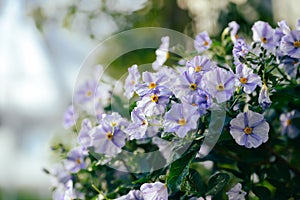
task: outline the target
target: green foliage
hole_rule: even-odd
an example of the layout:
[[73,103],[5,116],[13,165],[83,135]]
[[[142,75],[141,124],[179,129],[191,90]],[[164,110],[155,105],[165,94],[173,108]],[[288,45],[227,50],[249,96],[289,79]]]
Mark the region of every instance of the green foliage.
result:
[[230,179],[230,176],[228,174],[224,173],[218,173],[214,175],[209,179],[208,186],[208,188],[206,194],[207,195],[216,195],[226,186]]

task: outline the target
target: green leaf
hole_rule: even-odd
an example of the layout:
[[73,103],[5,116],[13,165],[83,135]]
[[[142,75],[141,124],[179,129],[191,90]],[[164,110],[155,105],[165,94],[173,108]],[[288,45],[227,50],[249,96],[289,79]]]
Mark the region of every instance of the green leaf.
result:
[[189,150],[185,153],[178,159],[171,164],[170,168],[170,172],[168,177],[167,178],[168,187],[174,192],[179,190],[179,187],[181,184],[186,175],[188,174],[190,165],[195,157],[199,149],[199,144],[195,143],[194,143]]
[[206,194],[207,195],[215,195],[219,193],[227,184],[229,182],[230,176],[228,174],[224,173],[220,173],[213,175],[210,179],[208,183],[208,190]]
[[260,199],[268,200],[271,199],[271,193],[268,188],[261,186],[257,186],[252,189],[255,195]]
[[135,101],[131,103],[129,107],[129,113],[131,113],[137,105],[137,101]]
[[189,173],[184,179],[181,185],[180,186],[180,190],[188,194],[195,194],[198,196],[202,196],[200,195],[204,194],[205,187],[203,183],[202,179],[200,175],[196,170],[190,168]]

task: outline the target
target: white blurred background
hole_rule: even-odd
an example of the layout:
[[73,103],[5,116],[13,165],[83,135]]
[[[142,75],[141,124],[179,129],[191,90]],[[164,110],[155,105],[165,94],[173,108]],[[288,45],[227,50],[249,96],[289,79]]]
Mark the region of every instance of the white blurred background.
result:
[[[103,12],[97,13],[97,17],[87,23],[87,18],[84,14],[102,6],[100,0],[65,1],[55,0],[0,0],[0,7],[0,199],[18,199],[16,191],[29,192],[38,199],[45,199],[50,198],[50,177],[43,172],[41,168],[51,166],[50,142],[55,134],[65,134],[61,124],[63,113],[71,101],[72,90],[81,63],[91,49],[100,41],[110,35],[125,28],[126,18],[119,18],[119,23],[115,22],[113,17]],[[219,0],[178,0],[179,7],[188,10],[195,23],[194,26],[197,31],[204,30],[213,31],[217,13],[225,7],[229,0],[222,1],[222,4],[218,4]],[[298,10],[300,2],[296,0],[283,1],[273,0],[272,8],[275,20],[286,19],[291,26],[296,25],[296,19],[300,17]],[[133,4],[128,4],[127,0],[106,1],[111,12],[120,12],[127,15],[144,7],[148,0],[134,0]],[[83,12],[75,16],[69,30],[62,27],[61,22],[68,23],[66,17],[68,10],[66,6],[75,2]],[[38,6],[43,7],[48,20],[40,19],[43,23],[43,29],[39,30],[31,15],[32,9]],[[241,4],[248,0],[235,0],[234,3]]]

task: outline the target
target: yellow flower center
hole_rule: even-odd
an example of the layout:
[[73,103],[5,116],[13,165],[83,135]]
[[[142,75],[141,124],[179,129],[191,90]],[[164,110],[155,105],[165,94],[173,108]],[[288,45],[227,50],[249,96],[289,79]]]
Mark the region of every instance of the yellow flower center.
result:
[[113,134],[110,132],[109,131],[106,135],[107,139],[110,140],[113,138]]
[[263,37],[261,39],[262,43],[264,43],[264,44],[268,42],[267,38]]
[[204,41],[203,44],[204,46],[208,46],[209,44],[209,42],[208,41]]
[[151,82],[148,87],[149,87],[149,89],[157,88],[156,87],[156,83],[152,82]]
[[241,79],[240,77],[240,81],[242,84],[246,84],[248,80],[247,78],[243,77]]
[[196,103],[194,103],[190,105],[194,106],[198,106],[197,105]]
[[143,120],[142,123],[142,125],[148,125],[148,124],[147,120]]
[[223,84],[218,84],[220,85],[217,85],[216,89],[219,91],[223,91],[225,89]]
[[155,104],[158,100],[158,96],[155,94],[150,97],[152,102],[155,102]]
[[252,128],[248,127],[247,126],[244,130],[244,133],[247,134],[251,134],[252,132]]
[[77,158],[76,161],[77,164],[81,164],[81,162],[80,158]]
[[299,48],[300,46],[300,41],[296,41],[293,43],[294,47]]
[[190,89],[195,90],[197,89],[197,84],[193,83],[191,84],[190,85]]
[[237,33],[235,36],[235,39],[238,39],[239,37]]
[[130,85],[134,85],[135,83],[135,81],[133,79],[130,83],[132,84]]
[[184,126],[186,124],[186,120],[182,118],[183,119],[179,119],[178,122],[178,123],[180,126]]
[[167,60],[170,56],[169,52],[167,52],[166,54],[166,58]]
[[91,97],[92,95],[92,91],[90,90],[89,89],[86,93],[87,98],[88,97]]
[[195,72],[200,72],[202,70],[202,66],[196,66],[195,68]]
[[292,120],[290,119],[289,118],[286,122],[286,125],[291,125],[292,124]]
[[112,128],[113,127],[117,125],[117,123],[113,121],[111,124]]

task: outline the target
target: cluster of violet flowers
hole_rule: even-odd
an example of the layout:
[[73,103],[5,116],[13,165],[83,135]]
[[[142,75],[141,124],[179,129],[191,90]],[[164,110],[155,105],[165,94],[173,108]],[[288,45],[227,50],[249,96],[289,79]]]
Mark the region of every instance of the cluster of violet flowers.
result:
[[[63,162],[51,173],[56,178],[54,199],[86,199],[85,194],[81,191],[83,184],[79,182],[74,183],[74,175],[81,170],[92,170],[91,152],[102,156],[96,164],[104,165],[110,161],[123,150],[127,143],[133,140],[142,141],[150,138],[155,145],[154,138],[164,139],[164,133],[169,133],[174,138],[189,138],[193,140],[205,132],[199,128],[199,121],[209,117],[210,109],[223,105],[230,117],[229,131],[233,139],[237,144],[246,148],[257,148],[268,141],[270,127],[263,113],[272,105],[271,94],[276,92],[274,83],[267,76],[272,73],[276,78],[276,84],[297,82],[296,77],[299,72],[300,50],[300,19],[296,30],[291,30],[285,21],[281,21],[274,30],[267,22],[259,21],[254,24],[252,28],[253,35],[251,44],[238,34],[239,26],[236,22],[230,22],[223,34],[232,40],[233,48],[232,53],[233,63],[214,61],[213,42],[205,31],[196,36],[194,46],[196,51],[184,58],[175,66],[170,67],[165,64],[170,57],[169,46],[171,38],[167,36],[161,38],[161,45],[156,51],[156,59],[152,65],[152,71],[141,72],[137,64],[130,67],[123,87],[124,91],[119,92],[120,96],[124,95],[127,99],[135,103],[128,119],[117,112],[111,112],[106,110],[111,100],[112,87],[108,82],[99,84],[95,76],[81,85],[75,93],[74,100],[78,107],[70,106],[64,116],[64,127],[70,129],[78,126],[77,146],[69,150]],[[151,183],[144,183],[138,188],[132,190],[126,195],[116,199],[168,199],[168,187],[164,180],[157,180]],[[282,133],[294,138],[298,136],[299,131],[292,121],[299,116],[298,111],[294,110],[283,113],[280,117],[282,128]],[[237,183],[227,194],[229,199],[244,199],[246,194],[242,189],[241,183]],[[98,199],[104,198],[105,193],[95,187],[98,193]],[[269,64],[264,60],[272,58]]]

